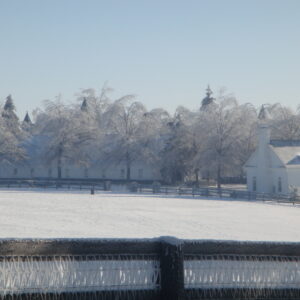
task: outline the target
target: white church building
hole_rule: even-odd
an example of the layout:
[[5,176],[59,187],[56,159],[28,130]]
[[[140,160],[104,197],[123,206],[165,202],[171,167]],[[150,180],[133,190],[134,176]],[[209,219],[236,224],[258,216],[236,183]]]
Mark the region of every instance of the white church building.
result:
[[247,182],[247,187],[249,191],[261,193],[288,194],[295,188],[300,187],[300,141],[272,140],[270,138],[271,127],[265,123],[259,125],[258,132],[258,145],[254,153],[249,158],[244,167],[246,172]]

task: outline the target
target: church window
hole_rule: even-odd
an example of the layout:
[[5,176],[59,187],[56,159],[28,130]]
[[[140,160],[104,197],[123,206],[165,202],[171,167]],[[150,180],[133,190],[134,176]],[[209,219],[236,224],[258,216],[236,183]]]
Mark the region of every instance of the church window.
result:
[[278,179],[278,192],[281,193],[282,191],[282,181],[280,176]]
[[257,190],[256,177],[254,175],[252,183],[252,189],[255,193]]
[[14,168],[13,175],[16,176],[18,175],[18,169],[16,168]]

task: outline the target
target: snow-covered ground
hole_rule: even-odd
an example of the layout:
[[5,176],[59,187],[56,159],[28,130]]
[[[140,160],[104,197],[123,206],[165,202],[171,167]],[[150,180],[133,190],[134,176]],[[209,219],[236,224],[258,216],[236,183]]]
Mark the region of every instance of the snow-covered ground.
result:
[[88,191],[82,192],[27,190],[0,190],[0,238],[46,238],[65,237],[80,238],[84,237],[111,238],[147,238],[170,235],[180,238],[199,239],[255,240],[276,241],[300,241],[300,206],[266,203],[209,199],[199,199],[133,194],[101,193],[90,195]]

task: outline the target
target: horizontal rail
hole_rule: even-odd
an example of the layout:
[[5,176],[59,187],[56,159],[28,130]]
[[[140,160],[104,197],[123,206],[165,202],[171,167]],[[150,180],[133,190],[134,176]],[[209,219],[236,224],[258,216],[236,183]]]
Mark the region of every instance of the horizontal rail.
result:
[[90,299],[162,299],[166,300],[197,299],[268,299],[279,296],[283,299],[296,299],[300,294],[300,243],[268,242],[250,242],[203,240],[182,240],[171,237],[162,237],[151,239],[0,239],[0,299],[73,299]]
[[0,242],[0,255],[3,256],[21,255],[28,256],[41,255],[45,256],[56,255],[84,255],[97,254],[101,255],[127,254],[148,254],[159,253],[160,249],[160,243],[158,239],[137,240],[129,239],[11,239],[2,239]]
[[260,193],[252,192],[244,190],[239,190],[222,188],[202,187],[204,188],[187,187],[157,186],[141,185],[137,185],[136,192],[141,193],[165,194],[168,195],[185,195],[195,197],[199,196],[204,197],[216,197],[234,199],[240,199],[262,201],[271,201],[281,203],[285,203],[300,204],[300,197],[295,195],[287,194],[274,194]]

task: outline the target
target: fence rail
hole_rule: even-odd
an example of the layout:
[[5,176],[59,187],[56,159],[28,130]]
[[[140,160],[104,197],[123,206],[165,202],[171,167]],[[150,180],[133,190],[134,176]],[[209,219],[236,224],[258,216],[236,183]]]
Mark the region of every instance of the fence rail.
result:
[[89,179],[85,180],[79,180],[71,179],[73,180],[65,179],[40,179],[0,179],[0,187],[13,188],[32,188],[55,189],[62,189],[60,188],[69,189],[85,190],[98,191],[103,191],[103,190],[107,191],[111,189],[111,182],[109,181],[93,180]]
[[191,240],[180,240],[173,237],[162,237],[155,239],[129,240],[123,239],[103,239],[13,240],[5,239],[0,241],[0,299],[126,299],[178,300],[205,299],[300,299],[300,243],[241,242],[227,241]]
[[[140,184],[136,182],[133,182],[127,185],[130,192],[134,192],[148,194],[175,195],[197,197],[213,197],[233,199],[239,199],[263,201],[272,201],[280,203],[285,203],[300,204],[300,196],[292,194],[273,194],[250,192],[250,191],[225,188],[201,187],[169,186],[162,186],[159,184]],[[111,190],[111,181],[96,180],[88,179],[84,180],[72,179],[40,179],[0,179],[0,187],[13,188],[33,188],[54,189],[58,189],[62,188],[67,189],[88,190],[92,193],[99,191],[107,191]]]
[[194,187],[176,187],[168,186],[146,185],[136,185],[136,187],[130,190],[140,193],[151,193],[155,194],[176,195],[183,195],[195,197],[215,197],[235,199],[255,200],[260,201],[274,201],[282,203],[287,203],[300,204],[300,197],[295,195],[289,194],[274,194],[260,193],[252,192],[244,190],[228,189],[224,188],[202,187],[198,188]]

